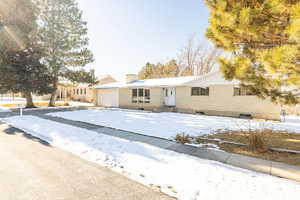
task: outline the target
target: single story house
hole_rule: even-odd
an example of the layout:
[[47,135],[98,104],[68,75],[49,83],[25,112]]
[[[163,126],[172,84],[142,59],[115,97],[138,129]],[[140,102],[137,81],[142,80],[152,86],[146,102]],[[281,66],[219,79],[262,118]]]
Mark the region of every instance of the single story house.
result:
[[[94,86],[93,86],[89,84],[81,84],[73,83],[69,81],[60,81],[58,85],[57,94],[57,100],[60,101],[77,101],[94,103],[95,101],[94,96],[95,98],[95,91]],[[109,75],[105,75],[101,76],[97,76],[98,82],[96,85],[97,86],[114,82],[117,82],[114,78]],[[44,96],[36,97],[43,100],[49,100],[51,95],[42,95]]]
[[243,117],[251,117],[278,120],[280,119],[280,105],[275,104],[268,100],[264,100],[254,96],[244,88],[241,88],[239,82],[235,81],[228,81],[224,79],[222,73],[218,71],[201,76],[181,77],[143,80],[138,80],[136,75],[131,74],[126,76],[126,81],[106,84],[100,86],[96,86],[96,106],[113,107],[159,111],[174,111],[188,113],[197,113],[201,114],[222,116]]

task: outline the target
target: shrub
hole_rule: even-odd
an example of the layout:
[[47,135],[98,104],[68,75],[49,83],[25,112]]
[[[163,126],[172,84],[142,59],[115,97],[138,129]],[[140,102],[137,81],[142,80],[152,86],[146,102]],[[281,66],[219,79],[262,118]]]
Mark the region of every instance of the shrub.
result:
[[266,141],[266,137],[269,132],[273,130],[263,129],[265,130],[257,130],[251,131],[248,133],[249,147],[253,150],[262,153],[267,152],[269,150],[268,146],[265,141]]
[[175,137],[175,141],[182,144],[191,143],[192,143],[192,137],[188,135],[184,134],[186,133],[180,133],[182,134],[177,134]]
[[254,151],[261,153],[267,152],[269,149],[268,145],[266,143],[266,137],[271,134],[273,133],[273,132],[272,128],[268,127],[267,126],[265,123],[261,123],[258,127],[251,128],[254,126],[251,123],[250,119],[248,122],[243,124],[239,123],[236,123],[237,127],[239,127],[240,130],[238,131],[245,135],[248,140],[248,146]]

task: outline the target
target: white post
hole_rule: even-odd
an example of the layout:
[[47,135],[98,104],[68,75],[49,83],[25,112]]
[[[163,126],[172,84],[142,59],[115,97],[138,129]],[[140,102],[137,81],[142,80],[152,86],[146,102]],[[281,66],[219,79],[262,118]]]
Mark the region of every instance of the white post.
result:
[[23,116],[23,109],[24,108],[20,107],[20,116]]

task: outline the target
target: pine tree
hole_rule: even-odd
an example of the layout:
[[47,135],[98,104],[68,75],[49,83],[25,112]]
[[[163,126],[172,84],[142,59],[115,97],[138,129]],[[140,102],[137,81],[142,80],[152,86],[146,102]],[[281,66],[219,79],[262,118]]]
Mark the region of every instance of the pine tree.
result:
[[148,79],[159,78],[176,77],[178,76],[180,72],[179,65],[178,65],[176,60],[173,59],[168,62],[164,64],[160,63],[155,64],[147,63],[146,64],[139,73],[139,79],[143,79],[141,80]]
[[220,59],[221,69],[224,73],[226,79],[230,80],[235,79],[240,80],[244,86],[248,87],[253,93],[262,98],[271,98],[274,102],[288,104],[295,104],[300,101],[286,88],[300,89],[300,0],[205,0],[210,10],[210,26],[207,31],[207,37],[218,47],[222,48],[226,51],[232,53],[233,57],[225,59]]
[[98,83],[98,80],[95,74],[95,71],[93,70],[88,71],[82,70],[74,71],[70,70],[70,71],[66,73],[66,75],[67,79],[71,81],[73,83],[82,83],[82,82],[86,83],[90,85],[94,85]]
[[165,64],[161,71],[162,76],[165,77],[175,77],[179,75],[180,70],[176,60],[173,59],[171,60]]
[[6,8],[4,14],[3,12],[0,18],[1,27],[0,34],[0,87],[2,91],[19,93],[20,91],[26,98],[26,108],[34,107],[32,99],[32,93],[43,95],[53,91],[51,85],[50,87],[51,77],[48,73],[47,68],[42,63],[43,51],[40,47],[38,41],[36,17],[36,9],[31,0],[3,0],[0,5]]
[[[76,68],[80,69],[93,61],[93,56],[89,49],[88,51],[87,23],[82,18],[82,12],[79,10],[78,5],[75,0],[35,0],[39,8],[40,12],[39,18],[40,22],[40,33],[42,37],[41,41],[44,47],[47,51],[46,52],[45,62],[49,69],[53,78],[53,86],[55,90],[53,92],[48,106],[54,106],[56,97],[56,92],[59,80],[68,79],[70,74],[79,73],[83,73],[85,72]],[[87,77],[89,72],[88,71],[86,75]],[[82,80],[83,83],[86,80]]]
[[145,79],[149,79],[153,78],[154,73],[154,69],[155,65],[148,62],[147,64],[146,62],[146,64],[139,73],[139,79],[143,80]]
[[0,88],[4,88],[8,91],[16,93],[22,92],[26,99],[26,108],[31,108],[35,107],[33,103],[32,94],[42,95],[51,93],[53,89],[50,83],[52,82],[52,77],[49,75],[47,67],[41,63],[43,53],[33,41],[32,43],[27,43],[25,49],[21,49],[18,51],[8,51],[4,54],[2,54],[2,60],[0,68],[0,74],[2,75],[0,79]]

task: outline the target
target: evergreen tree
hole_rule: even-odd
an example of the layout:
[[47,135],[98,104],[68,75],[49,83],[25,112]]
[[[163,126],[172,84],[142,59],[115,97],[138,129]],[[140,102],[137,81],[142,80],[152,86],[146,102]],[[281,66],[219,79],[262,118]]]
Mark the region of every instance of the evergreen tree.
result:
[[295,104],[299,101],[292,92],[287,91],[286,88],[291,88],[300,89],[300,0],[205,0],[210,10],[210,26],[207,31],[207,37],[218,47],[223,48],[226,52],[231,52],[233,56],[228,59],[220,59],[221,69],[224,73],[226,79],[230,80],[235,79],[239,80],[255,94],[259,97],[264,98],[270,97],[274,102],[278,102],[286,104]]
[[153,78],[154,70],[155,65],[154,65],[150,63],[146,63],[146,64],[139,73],[139,79],[143,80],[145,79],[149,79]]
[[16,93],[22,92],[26,100],[26,108],[30,108],[35,107],[33,103],[32,97],[32,93],[39,95],[49,94],[53,89],[51,85],[52,79],[48,72],[48,68],[40,62],[44,53],[33,43],[29,43],[31,44],[26,44],[26,48],[18,51],[8,51],[4,54],[2,54],[2,61],[0,67],[0,75],[1,73],[0,82],[0,88],[5,88],[6,92],[10,91]]
[[148,79],[159,78],[176,77],[179,75],[180,71],[179,66],[176,61],[174,59],[164,64],[159,63],[155,64],[147,63],[142,69],[139,73],[139,79],[143,79],[141,80]]
[[87,83],[91,85],[94,85],[98,83],[97,77],[96,77],[94,69],[87,72],[87,71],[80,69],[82,70],[74,71],[71,70],[66,73],[66,75],[67,79],[74,83],[83,83],[81,82]]
[[171,60],[165,64],[163,68],[162,67],[162,71],[163,77],[174,77],[178,76],[179,72],[180,72],[179,67],[176,61],[176,60],[173,59]]
[[36,17],[36,9],[31,0],[5,0],[0,2],[0,6],[6,8],[0,18],[1,27],[0,34],[0,87],[2,91],[19,93],[20,91],[25,96],[27,102],[26,107],[34,107],[32,99],[32,93],[41,94],[46,94],[52,91],[52,87],[50,87],[51,78],[48,74],[47,68],[41,63],[43,52],[39,45],[38,41]]
[[[72,71],[72,76],[73,78],[75,73],[81,73],[76,77],[80,77],[85,72],[87,77],[90,73],[75,69],[79,67],[80,69],[93,61],[92,53],[88,50],[87,23],[82,18],[82,12],[79,10],[78,5],[75,0],[35,0],[39,8],[40,12],[39,18],[40,22],[40,35],[42,36],[42,40],[41,40],[46,51],[45,63],[48,67],[53,78],[53,86],[55,90],[53,92],[48,106],[54,106],[56,97],[56,92],[59,80],[68,79]],[[83,83],[85,80],[81,80]]]

